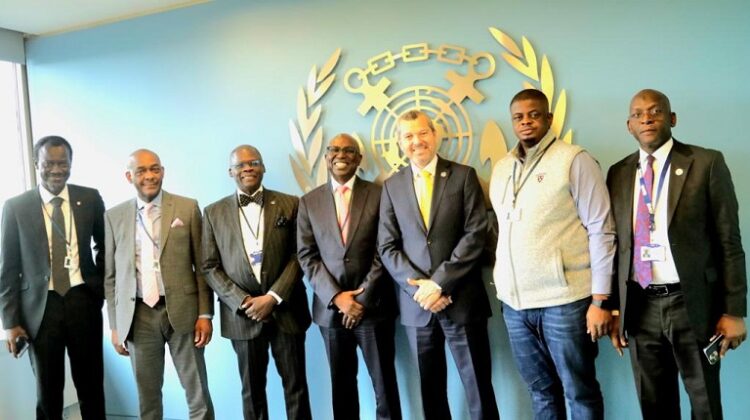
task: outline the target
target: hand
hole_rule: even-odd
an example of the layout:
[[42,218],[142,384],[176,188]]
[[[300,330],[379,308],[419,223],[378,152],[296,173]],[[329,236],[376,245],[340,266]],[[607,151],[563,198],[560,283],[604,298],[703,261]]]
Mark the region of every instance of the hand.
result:
[[747,338],[747,332],[744,320],[743,318],[724,314],[719,320],[716,326],[715,334],[711,339],[720,334],[725,335],[720,349],[720,356],[723,358],[729,349],[736,349]]
[[261,322],[266,321],[276,305],[278,303],[273,296],[267,294],[259,297],[246,297],[241,306],[241,308],[245,310],[245,315],[255,321]]
[[593,343],[599,338],[608,335],[611,329],[612,318],[610,310],[602,309],[592,304],[589,308],[586,315],[587,332],[590,336]]
[[24,337],[29,338],[24,328],[20,326],[17,326],[10,329],[6,329],[6,333],[7,341],[6,343],[8,351],[14,355],[14,358],[18,351],[16,347],[16,341],[18,337]]
[[111,341],[114,348],[117,353],[123,356],[129,356],[129,351],[128,351],[126,343],[120,342],[116,330],[111,330]]
[[344,314],[344,318],[340,321],[347,329],[347,318],[357,324],[365,312],[365,307],[354,299],[354,297],[359,295],[366,290],[360,287],[359,289],[355,290],[341,292],[333,297],[333,303],[339,309],[339,313]]
[[436,297],[429,298],[436,291],[439,297],[441,289],[432,279],[406,279],[409,285],[418,287],[418,289],[412,298],[424,309],[428,309],[429,305],[425,305],[427,299],[430,298],[430,304],[434,303]]
[[623,348],[628,347],[628,342],[626,338],[620,334],[620,329],[619,316],[612,316],[612,327],[609,333],[612,345],[619,355],[620,356],[624,355]]
[[426,309],[433,313],[437,313],[447,308],[452,302],[452,297],[445,295],[440,295],[438,299],[431,305]]
[[361,320],[361,318],[355,318],[348,315],[344,314],[342,318],[342,325],[347,329],[352,329],[356,327],[359,323]]
[[195,324],[195,331],[194,342],[196,348],[202,348],[206,346],[210,341],[212,336],[212,331],[213,329],[211,320],[207,318],[198,318]]

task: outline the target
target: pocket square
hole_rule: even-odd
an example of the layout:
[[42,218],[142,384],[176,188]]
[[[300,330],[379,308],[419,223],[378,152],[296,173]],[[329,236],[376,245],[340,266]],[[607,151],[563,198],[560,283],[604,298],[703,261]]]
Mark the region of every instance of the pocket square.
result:
[[180,227],[184,226],[184,224],[180,218],[175,218],[172,223],[170,227],[171,228]]

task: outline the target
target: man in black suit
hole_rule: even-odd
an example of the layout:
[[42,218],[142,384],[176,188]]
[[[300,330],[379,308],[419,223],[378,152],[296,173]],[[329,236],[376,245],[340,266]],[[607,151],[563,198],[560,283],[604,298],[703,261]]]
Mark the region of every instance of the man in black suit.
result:
[[383,263],[399,287],[398,298],[401,320],[406,329],[410,345],[418,361],[424,415],[427,420],[451,418],[447,397],[446,361],[444,348],[447,341],[465,388],[471,419],[495,419],[499,417],[491,379],[491,359],[486,320],[491,313],[478,262],[484,248],[487,222],[483,195],[475,169],[443,159],[437,155],[437,137],[433,123],[427,115],[418,111],[409,111],[399,118],[396,132],[400,149],[409,159],[409,164],[390,177],[383,186],[380,209],[379,250]]
[[234,149],[230,156],[229,176],[237,183],[237,191],[207,207],[204,212],[203,233],[203,268],[207,283],[214,289],[221,302],[221,335],[230,339],[237,355],[242,385],[244,419],[268,420],[268,410],[265,390],[269,345],[283,383],[288,419],[311,419],[305,368],[305,333],[311,322],[301,271],[296,255],[296,221],[298,202],[296,197],[263,188],[262,181],[265,168],[260,152],[254,146],[242,145]]
[[[17,356],[17,340],[23,337],[30,341],[30,358],[37,382],[37,419],[62,419],[65,370],[64,356],[67,348],[73,378],[83,419],[104,419],[102,328],[103,282],[104,204],[97,190],[68,184],[72,159],[72,147],[63,137],[49,136],[39,140],[34,147],[34,161],[41,184],[39,188],[28,191],[7,201],[3,210],[0,267],[0,311],[4,326],[7,330],[8,350]],[[92,240],[96,255],[92,254]]]
[[620,287],[612,287],[619,302],[621,323],[612,336],[613,345],[621,352],[622,347],[629,346],[636,385],[644,419],[672,419],[680,417],[677,372],[682,376],[691,403],[693,418],[722,419],[718,363],[711,366],[701,350],[714,336],[723,335],[720,354],[737,347],[746,337],[746,282],[745,259],[739,232],[738,206],[730,173],[720,152],[682,143],[672,138],[671,128],[676,125],[677,119],[664,93],[649,89],[637,93],[631,101],[627,128],[640,144],[640,150],[611,166],[607,178],[617,229],[619,248],[616,278]]
[[361,348],[375,390],[377,419],[401,419],[401,414],[394,363],[395,348],[394,337],[394,325],[396,313],[393,285],[377,254],[377,233],[381,188],[355,175],[362,158],[357,141],[348,134],[339,134],[331,140],[327,148],[326,163],[332,180],[301,197],[297,222],[299,261],[313,288],[313,319],[320,327],[329,361],[332,384],[333,414],[336,420],[358,420],[360,414],[357,383],[357,345]]

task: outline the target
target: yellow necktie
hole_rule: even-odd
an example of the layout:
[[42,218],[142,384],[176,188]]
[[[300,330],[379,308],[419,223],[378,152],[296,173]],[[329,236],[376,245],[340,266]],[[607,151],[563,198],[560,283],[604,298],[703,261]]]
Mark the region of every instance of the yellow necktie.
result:
[[420,174],[422,181],[422,185],[419,203],[420,210],[425,226],[429,228],[429,223],[430,217],[433,188],[432,174],[426,170],[422,170]]

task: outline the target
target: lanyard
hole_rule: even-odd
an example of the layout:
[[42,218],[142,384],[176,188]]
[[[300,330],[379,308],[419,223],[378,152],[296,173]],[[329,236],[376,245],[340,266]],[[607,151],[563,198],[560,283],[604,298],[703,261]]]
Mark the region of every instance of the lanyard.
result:
[[[159,245],[157,243],[151,235],[146,227],[142,217],[141,211],[137,212],[139,223],[143,230],[146,235],[151,242],[154,248],[157,250],[159,249]],[[152,229],[153,227],[153,221],[152,223]]]
[[263,217],[264,208],[261,206],[260,212],[258,217],[258,221],[256,229],[254,231],[245,214],[244,210],[241,205],[239,208],[242,216],[253,237],[257,242],[260,231],[260,228]]
[[[516,177],[517,161],[514,161],[513,170],[513,200],[512,204],[515,208],[515,204],[518,194],[529,178],[548,150],[557,139],[553,139],[542,151],[539,157],[527,172],[525,177],[521,181],[519,186]],[[523,167],[520,172],[523,173]]]
[[[71,243],[72,237],[72,227],[68,230],[67,234],[67,238],[65,238],[65,231],[64,227],[59,226],[51,216],[49,213],[45,204],[43,207],[44,212],[48,219],[51,223],[52,228],[65,240],[68,252],[70,252]],[[69,215],[67,224],[70,226],[72,225],[72,209]]]
[[644,202],[649,212],[649,226],[651,231],[655,231],[655,211],[658,200],[661,196],[661,192],[671,161],[671,151],[666,159],[662,168],[659,181],[654,199],[652,201],[651,191],[648,192],[641,168],[640,161],[638,165],[638,172],[641,194],[644,198]]

